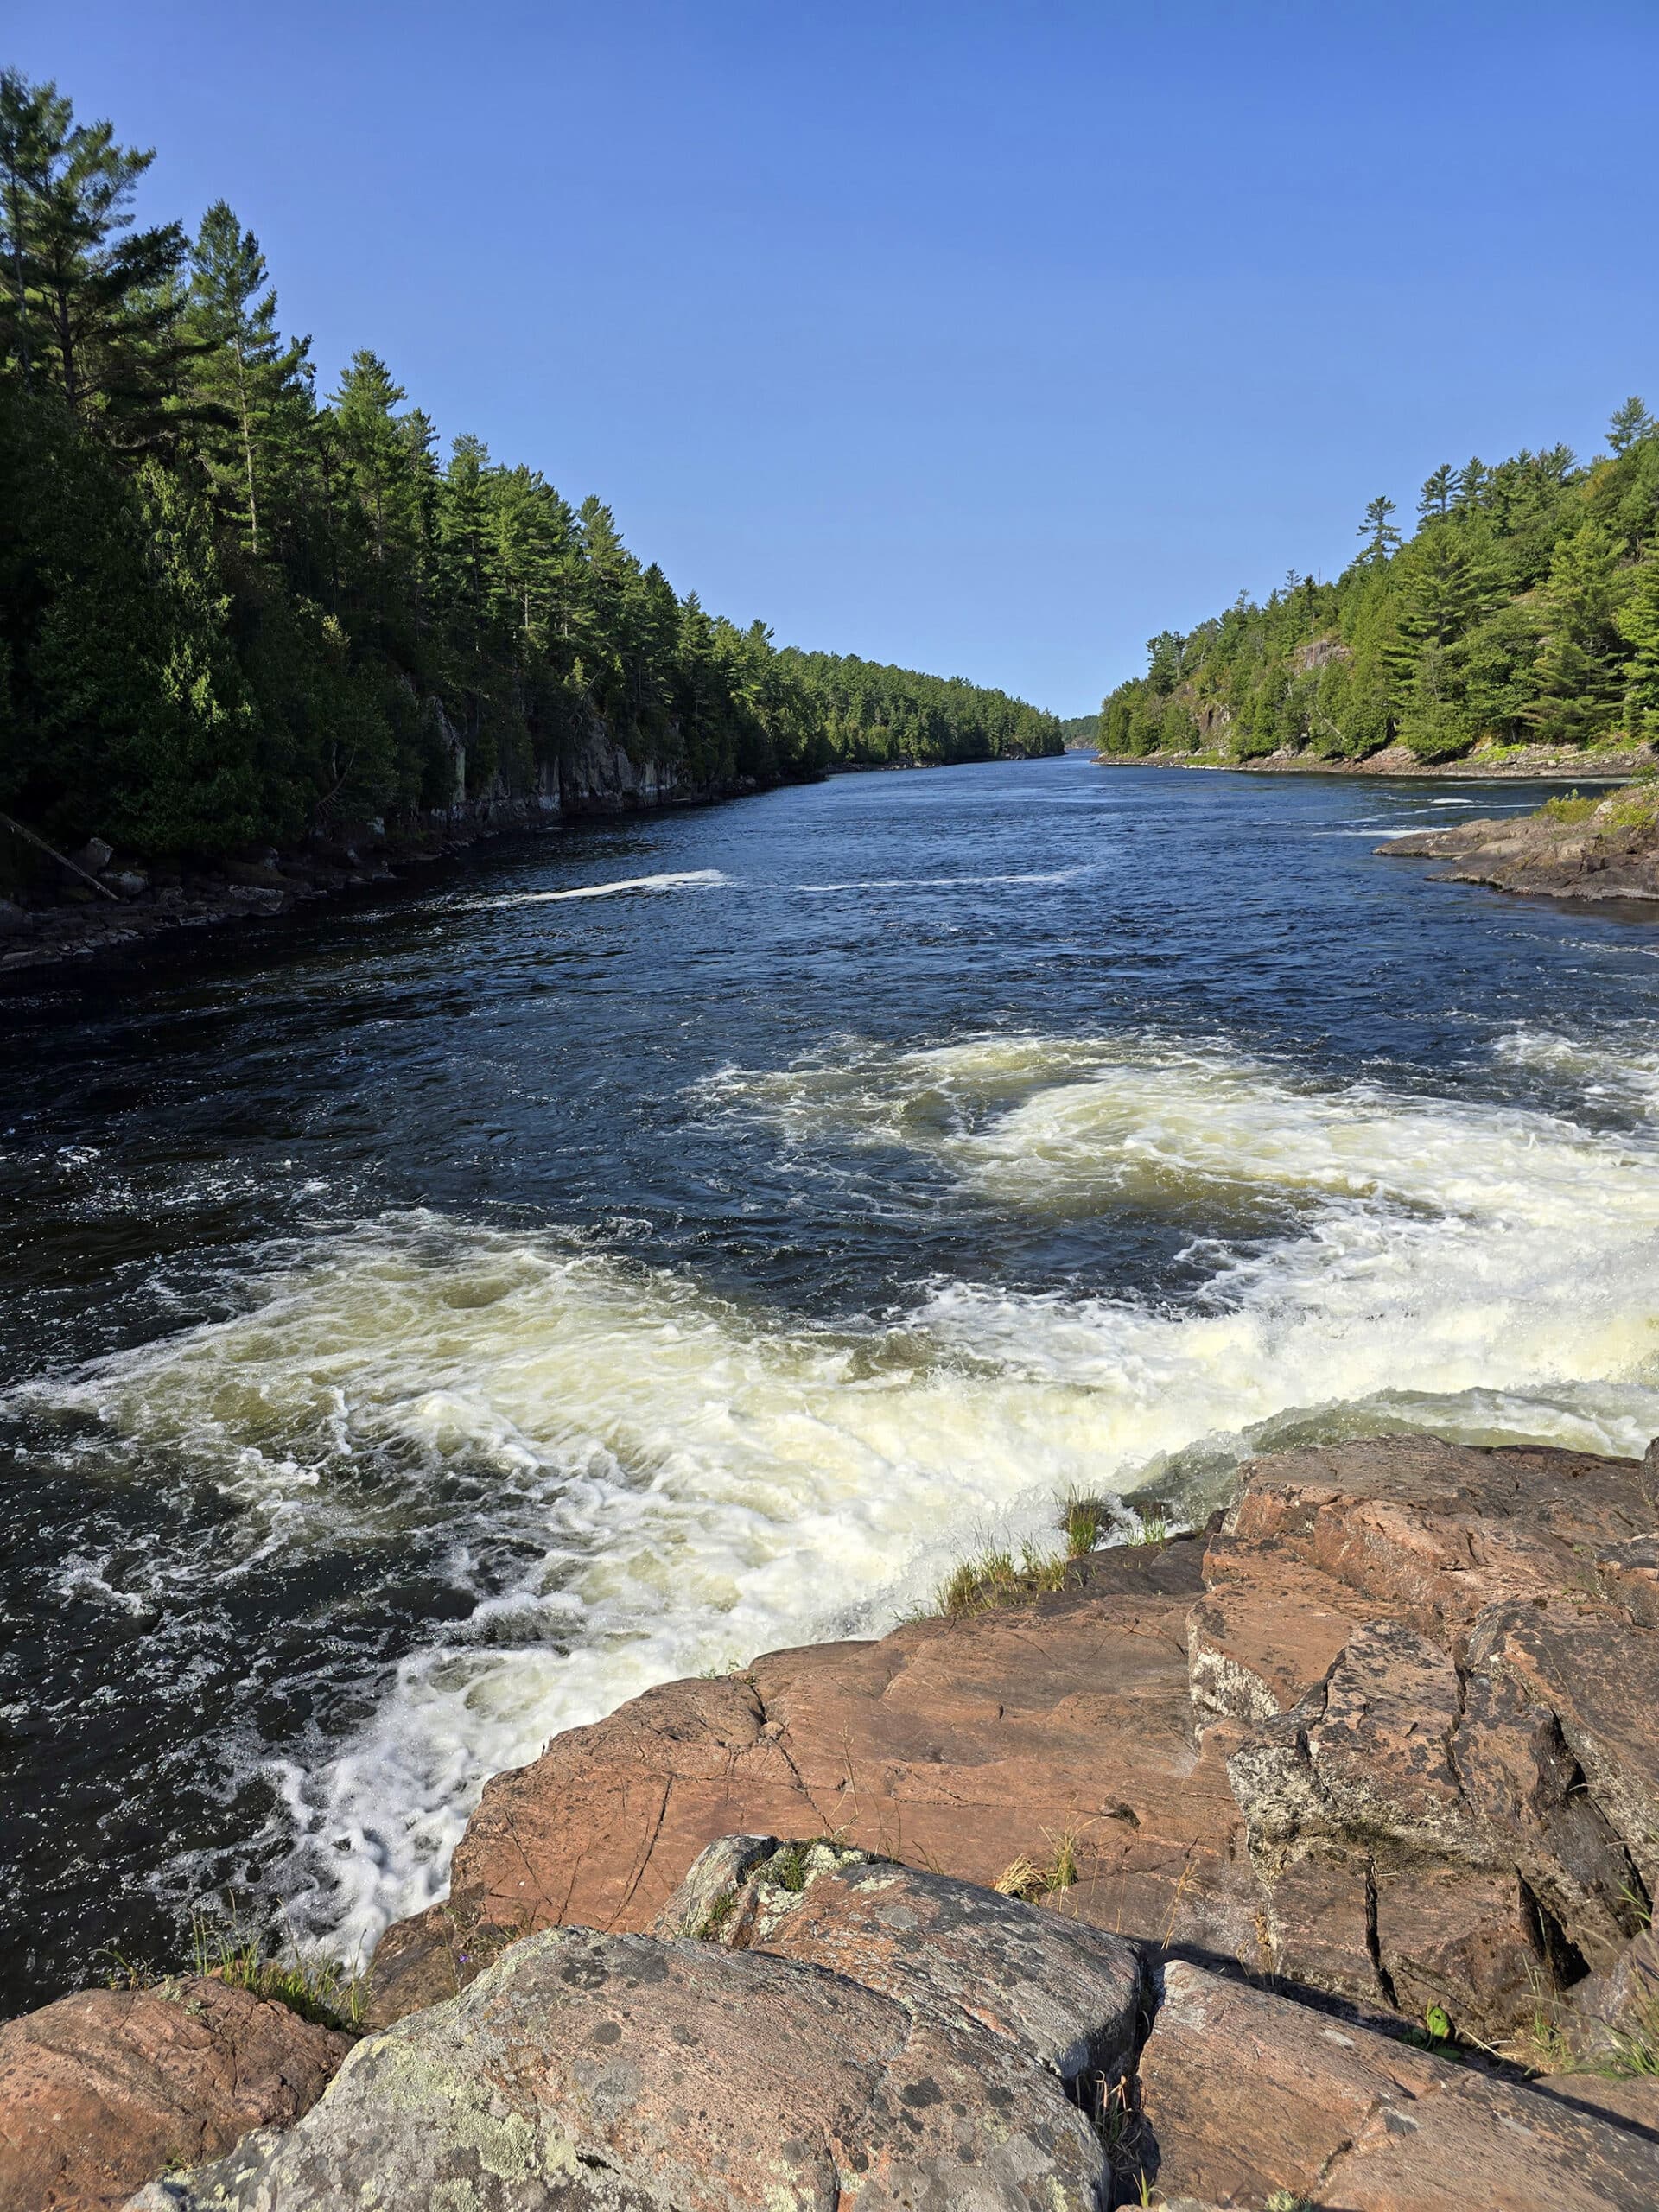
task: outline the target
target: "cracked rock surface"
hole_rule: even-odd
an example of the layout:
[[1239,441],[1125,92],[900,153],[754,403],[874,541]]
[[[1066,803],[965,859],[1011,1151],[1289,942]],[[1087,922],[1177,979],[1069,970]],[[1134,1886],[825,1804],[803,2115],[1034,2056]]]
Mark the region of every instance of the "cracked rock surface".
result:
[[1513,2036],[1544,2011],[1577,2031],[1659,2006],[1659,1978],[1639,1948],[1659,1870],[1659,1464],[1542,1449],[1483,1450],[1412,1434],[1281,1453],[1252,1464],[1231,1512],[1204,1538],[1094,1555],[1077,1590],[1014,1611],[912,1624],[886,1638],[769,1655],[727,1681],[671,1683],[552,1743],[540,1761],[492,1783],[456,1855],[449,1903],[391,1929],[375,1963],[377,2018],[451,1993],[526,1928],[567,1920],[618,1929],[650,1927],[703,1848],[721,1834],[825,1835],[988,1885],[1022,1857],[1039,1869],[1068,1837],[1077,1878],[1046,1896],[1049,1910],[1202,1964],[1227,1961],[1376,2015],[1416,2019],[1433,2004],[1478,2037]]
[[217,2155],[251,2128],[288,2123],[314,2103],[350,2048],[347,2037],[303,2021],[286,2007],[211,1979],[190,1978],[146,1991],[83,1991],[0,2026],[0,2212],[84,2212],[123,2202],[138,2183],[169,2165]]
[[1516,817],[1482,818],[1440,830],[1408,833],[1375,849],[1382,856],[1446,858],[1454,862],[1445,873],[1450,880],[1474,882],[1512,892],[1588,899],[1659,899],[1659,830],[1650,808],[1624,791],[1614,791],[1584,819],[1564,819],[1544,813]]
[[1273,2196],[1350,2212],[1650,2212],[1659,2187],[1659,2146],[1523,2087],[1497,2080],[1282,1999],[1175,1961],[1168,1967],[1156,2020],[1141,2058],[1140,2101],[1164,2196],[1261,2207]]
[[285,2135],[252,2135],[231,2157],[184,2178],[154,2183],[134,2202],[136,2212],[574,2212],[577,2209],[830,2212],[849,2205],[941,2212],[1080,2212],[1110,2201],[1103,2147],[1053,2074],[1014,2040],[789,1959],[709,1944],[560,1929],[522,1941],[460,1996],[359,2045],[323,2101]]

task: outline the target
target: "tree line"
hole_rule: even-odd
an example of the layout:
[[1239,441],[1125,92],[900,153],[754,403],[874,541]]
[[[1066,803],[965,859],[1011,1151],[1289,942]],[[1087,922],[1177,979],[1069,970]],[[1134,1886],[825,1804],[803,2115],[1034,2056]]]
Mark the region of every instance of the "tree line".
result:
[[1569,747],[1659,741],[1659,421],[1634,397],[1613,414],[1604,452],[1582,465],[1564,444],[1497,463],[1443,464],[1423,483],[1411,537],[1398,529],[1392,499],[1373,499],[1358,529],[1360,550],[1334,583],[1292,572],[1262,605],[1242,593],[1232,607],[1185,634],[1168,630],[1147,642],[1147,672],[1116,687],[1102,705],[1102,743],[1109,753],[1131,755],[1211,749],[1243,760],[1288,749],[1325,758],[1362,757],[1397,741],[1425,762],[1529,742]]
[[140,226],[133,200],[154,155],[118,144],[110,123],[78,124],[63,93],[0,72],[0,809],[60,843],[98,835],[143,854],[208,855],[255,842],[292,842],[340,821],[413,814],[470,797],[530,791],[597,734],[694,789],[813,775],[841,762],[944,761],[1061,750],[1056,719],[994,690],[824,654],[776,650],[767,627],[715,616],[625,545],[612,511],[595,497],[573,507],[536,468],[499,461],[468,435],[441,454],[436,427],[373,352],[358,351],[323,396],[307,339],[285,334],[259,241],[221,200],[190,236],[176,221]]

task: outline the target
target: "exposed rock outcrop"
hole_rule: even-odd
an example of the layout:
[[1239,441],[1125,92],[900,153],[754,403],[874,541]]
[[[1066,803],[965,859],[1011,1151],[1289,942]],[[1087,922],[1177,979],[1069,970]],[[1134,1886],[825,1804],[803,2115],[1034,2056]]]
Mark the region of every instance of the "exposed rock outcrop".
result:
[[1446,880],[1479,884],[1516,893],[1591,900],[1659,899],[1659,822],[1650,786],[1639,793],[1615,792],[1592,807],[1573,805],[1522,817],[1469,821],[1446,829],[1408,833],[1376,848],[1380,855],[1396,858],[1444,858],[1455,863],[1443,873]]
[[77,880],[60,883],[48,864],[31,904],[0,897],[0,975],[230,921],[274,917],[389,880],[408,866],[447,857],[496,836],[545,830],[564,820],[636,812],[752,795],[760,786],[752,776],[701,785],[688,779],[671,759],[636,758],[595,719],[558,760],[540,768],[533,790],[510,790],[503,784],[467,794],[465,745],[461,733],[434,702],[430,704],[441,742],[454,771],[455,791],[449,804],[386,821],[341,823],[290,852],[226,857],[185,869],[162,870],[122,860],[106,841],[95,838],[73,859]]
[[376,1962],[373,2010],[381,2020],[451,1993],[527,1928],[571,1921],[619,1929],[647,1928],[701,1849],[721,1834],[826,1834],[987,1885],[1024,1861],[1021,1886],[1065,1915],[1199,1961],[1225,1959],[1386,2018],[1440,2007],[1471,2034],[1502,2038],[1555,2012],[1578,2034],[1659,1998],[1640,1945],[1659,1870],[1659,1631],[1654,1628],[1656,1468],[1569,1452],[1459,1448],[1421,1436],[1291,1452],[1252,1465],[1236,1508],[1207,1539],[1096,1555],[1079,1590],[1018,1611],[908,1624],[885,1639],[770,1655],[729,1680],[669,1684],[552,1743],[540,1761],[492,1783],[456,1855],[450,1901],[388,1932]]
[[1054,2074],[1018,2041],[930,2002],[906,2001],[798,1961],[712,1944],[556,1929],[518,1942],[462,1995],[359,2045],[323,2103],[286,2136],[253,2136],[226,2159],[182,2183],[156,2184],[137,2201],[149,2212],[336,2212],[473,2207],[489,2212],[544,2212],[548,2207],[734,2212],[771,2204],[805,2212],[908,2207],[947,2212],[1089,2212],[1109,2198],[1103,2145]]
[[348,2037],[305,2022],[287,2008],[213,1979],[194,1978],[143,1991],[95,1990],[79,1993],[0,2026],[0,2212],[84,2212],[120,2203],[155,2173],[225,2152],[250,2128],[286,2126],[315,2103],[350,2047]]
[[649,1926],[706,1844],[735,1830],[798,1836],[834,1833],[854,1844],[991,1885],[1019,1859],[1049,1865],[1071,1834],[1082,1879],[1065,1892],[1065,1909],[1104,1927],[1165,1934],[1204,1953],[1253,1951],[1257,1898],[1242,1815],[1228,1783],[1226,1732],[1196,1735],[1187,1682],[1186,1615],[1200,1586],[1201,1544],[1103,1553],[1090,1563],[1085,1593],[959,1623],[918,1621],[883,1639],[771,1653],[728,1679],[671,1683],[630,1702],[601,1723],[558,1736],[540,1761],[492,1782],[454,1858],[450,1901],[388,1931],[375,1958],[370,2016],[381,2020],[452,1993],[518,1932],[564,1922],[633,1929]]
[[1518,2212],[1522,2206],[1646,2212],[1659,2189],[1659,2143],[1587,2107],[1464,2068],[1321,2012],[1176,1961],[1149,1987],[1134,1946],[1036,1907],[832,1844],[733,1835],[701,1855],[652,1936],[548,1929],[515,1944],[461,1996],[403,2021],[357,2050],[315,2112],[285,2133],[255,2133],[216,2164],[146,2188],[130,2212],[544,2212],[552,2205],[662,2212],[743,2212],[760,2205],[860,2212],[1067,2212],[1146,2201],[1204,2208],[1325,2203],[1355,2212]]
[[1138,2099],[1147,2161],[1165,2196],[1186,2195],[1224,2206],[1287,2203],[1357,2212],[1648,2212],[1659,2177],[1659,2147],[1529,2089],[1353,2028],[1318,2012],[1177,1962],[1167,1967],[1156,2019],[1141,2058]]
[[785,1844],[774,1837],[729,1837],[702,1853],[652,1932],[770,1953],[825,1968],[946,2022],[969,2021],[1020,2046],[1070,2086],[1116,2079],[1131,2064],[1143,1986],[1140,1957],[1122,1939],[1064,1920],[984,1887],[907,1866],[831,1841]]
[[[182,2156],[207,2162],[143,2190],[135,2212],[320,2212],[326,2206],[722,2212],[737,2205],[1096,2208],[1141,2199],[1214,2208],[1303,2202],[1362,2212],[1659,2204],[1659,1945],[1649,1924],[1659,1845],[1659,1450],[1642,1461],[1541,1449],[1476,1450],[1410,1435],[1284,1453],[1256,1462],[1206,1536],[1093,1555],[1068,1592],[957,1622],[916,1621],[884,1640],[770,1655],[737,1677],[664,1685],[491,1786],[457,1858],[451,1902],[389,1932],[376,1963],[372,2034],[303,2119],[337,2051],[301,2080],[237,2069],[241,2104],[131,2130],[149,2174]],[[72,2158],[119,2103],[79,2045],[55,2102],[69,2133],[0,2136],[0,2212],[79,2203]],[[0,2032],[29,2050],[49,2044],[54,2008]]]

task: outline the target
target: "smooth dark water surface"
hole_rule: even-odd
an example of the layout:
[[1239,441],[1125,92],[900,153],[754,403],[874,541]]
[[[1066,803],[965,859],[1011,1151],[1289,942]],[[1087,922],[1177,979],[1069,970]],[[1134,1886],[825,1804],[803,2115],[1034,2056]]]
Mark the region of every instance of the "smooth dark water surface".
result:
[[1659,1425],[1650,1369],[1659,1306],[1659,930],[1637,918],[1504,899],[1371,855],[1389,831],[1536,804],[1531,789],[1104,770],[1079,760],[836,779],[721,808],[575,829],[493,849],[429,887],[10,988],[3,1095],[3,1763],[5,2002],[32,2003],[97,1973],[104,1947],[165,1960],[194,1904],[233,1894],[350,1954],[433,1894],[483,1777],[654,1680],[893,1617],[983,1529],[1042,1530],[1066,1490],[1150,1486],[1198,1512],[1253,1440],[1423,1421],[1471,1438],[1530,1435],[1630,1450]]

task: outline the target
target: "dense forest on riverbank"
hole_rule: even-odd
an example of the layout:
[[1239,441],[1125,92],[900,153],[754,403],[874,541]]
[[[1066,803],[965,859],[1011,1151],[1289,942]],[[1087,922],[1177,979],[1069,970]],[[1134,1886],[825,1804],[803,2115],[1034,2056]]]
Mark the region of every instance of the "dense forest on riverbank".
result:
[[1117,686],[1102,706],[1103,746],[1113,754],[1214,751],[1244,760],[1291,749],[1332,760],[1363,757],[1398,741],[1425,762],[1535,741],[1560,747],[1659,740],[1659,422],[1633,397],[1611,418],[1605,453],[1582,465],[1565,445],[1488,465],[1440,466],[1421,487],[1414,534],[1404,538],[1389,498],[1373,499],[1358,530],[1362,550],[1333,584],[1292,572],[1262,605],[1245,595],[1186,634],[1167,630],[1149,641],[1147,673]]
[[359,351],[322,397],[306,340],[285,335],[259,243],[221,200],[190,238],[177,222],[138,227],[132,200],[153,156],[119,146],[109,124],[76,124],[67,99],[8,72],[0,90],[0,807],[57,844],[97,835],[144,854],[213,854],[257,840],[288,843],[334,822],[447,807],[460,798],[532,791],[563,756],[601,736],[688,790],[815,773],[838,762],[939,761],[1061,750],[1058,721],[1000,692],[830,655],[777,651],[762,623],[742,627],[713,613],[626,547],[611,510],[595,497],[572,507],[536,469],[499,462],[465,435],[441,458],[436,428],[373,352]]

